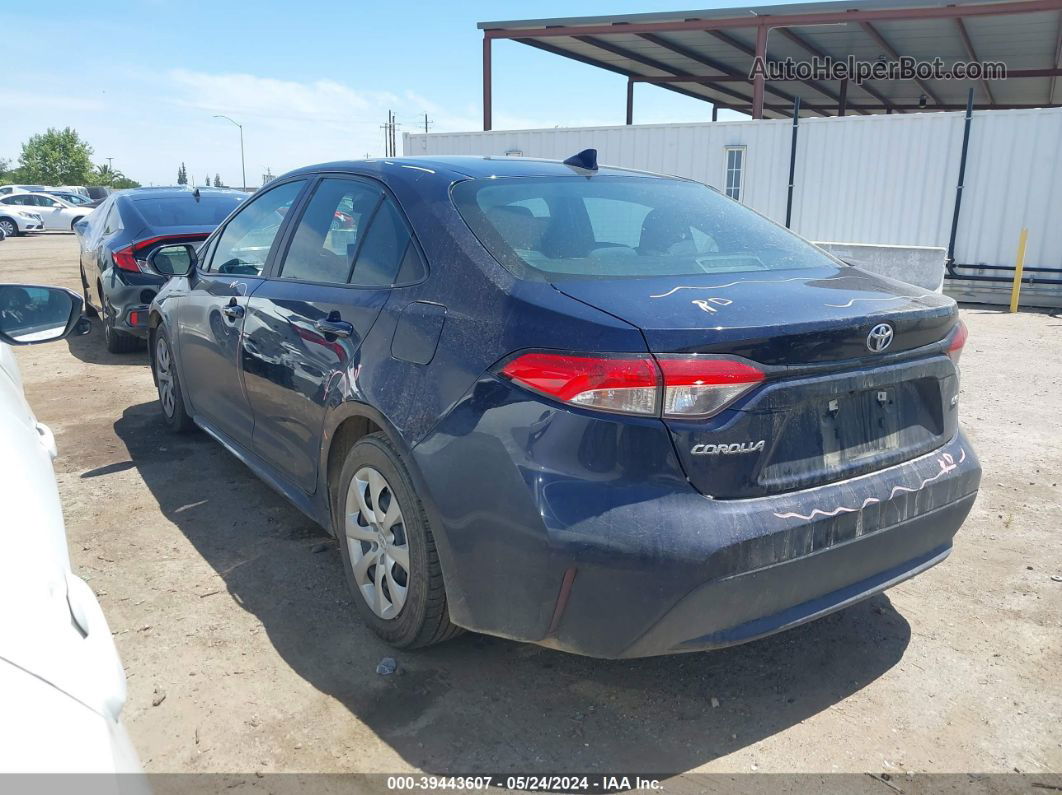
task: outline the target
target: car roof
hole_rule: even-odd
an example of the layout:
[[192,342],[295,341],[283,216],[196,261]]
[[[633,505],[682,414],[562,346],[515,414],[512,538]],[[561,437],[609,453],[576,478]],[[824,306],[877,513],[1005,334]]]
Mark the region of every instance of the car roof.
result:
[[410,172],[430,173],[453,180],[473,178],[510,177],[586,176],[590,174],[601,176],[637,176],[670,179],[680,178],[603,165],[593,172],[566,165],[562,161],[532,158],[501,156],[435,156],[431,157],[403,157],[349,161],[338,161],[307,166],[287,173],[284,178],[304,174],[331,171],[400,179],[411,176]]

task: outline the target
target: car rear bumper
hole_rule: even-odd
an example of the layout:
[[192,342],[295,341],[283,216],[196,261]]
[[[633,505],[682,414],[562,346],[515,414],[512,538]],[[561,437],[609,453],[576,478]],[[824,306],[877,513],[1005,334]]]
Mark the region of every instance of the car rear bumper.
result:
[[[609,658],[640,657],[722,647],[752,640],[817,618],[879,592],[942,561],[950,551],[952,539],[972,507],[981,478],[980,464],[962,433],[938,451],[887,469],[812,489],[742,500],[714,500],[696,492],[680,477],[663,477],[648,424],[630,441],[612,427],[582,434],[598,447],[581,444],[577,419],[555,428],[558,446],[571,437],[589,471],[580,479],[558,470],[558,460],[549,459],[549,427],[513,443],[479,430],[464,434],[443,424],[439,436],[414,450],[444,532],[438,533],[453,621],[468,628],[591,656]],[[655,478],[628,480],[603,468],[610,447],[636,446]],[[466,490],[461,464],[445,451],[452,448],[458,458],[475,457],[479,487],[476,493]],[[562,411],[540,423],[553,426],[574,416]]]
[[151,301],[165,282],[165,279],[149,274],[123,274],[121,278],[115,275],[113,269],[103,279],[105,298],[114,316],[114,328],[123,333],[146,339],[148,332],[147,317]]

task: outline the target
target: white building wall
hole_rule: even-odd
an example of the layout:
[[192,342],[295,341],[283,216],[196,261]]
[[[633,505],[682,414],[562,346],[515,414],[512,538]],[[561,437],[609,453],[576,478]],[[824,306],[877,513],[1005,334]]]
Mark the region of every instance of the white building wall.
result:
[[[954,203],[963,133],[963,112],[800,119],[792,228],[809,239],[894,245],[947,246]],[[723,187],[726,145],[747,146],[743,202],[777,221],[784,221],[792,125],[788,120],[755,121],[403,135],[405,155],[502,155],[518,149],[524,156],[563,159],[584,148],[598,148],[600,163],[694,178],[719,188]],[[1026,264],[1062,268],[1062,109],[974,112],[962,209],[958,230],[956,261],[974,264],[1012,264],[1021,225],[1031,229]]]

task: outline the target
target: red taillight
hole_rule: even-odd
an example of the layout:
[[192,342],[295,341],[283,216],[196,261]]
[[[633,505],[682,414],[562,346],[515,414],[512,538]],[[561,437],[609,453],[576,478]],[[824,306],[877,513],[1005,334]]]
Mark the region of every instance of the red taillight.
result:
[[589,356],[543,353],[527,353],[511,361],[502,368],[501,373],[526,387],[574,405],[611,411],[647,415],[658,413],[659,372],[650,356]]
[[765,373],[750,363],[706,355],[685,356],[659,356],[658,361],[664,377],[665,387],[663,414],[668,417],[708,417],[718,413],[765,379]]
[[585,355],[540,353],[527,353],[511,361],[502,368],[502,374],[526,387],[574,405],[616,412],[682,418],[703,418],[715,415],[765,379],[765,373],[750,363],[707,355],[671,356]]
[[127,246],[127,247],[117,250],[112,253],[112,258],[116,267],[122,270],[140,273],[141,269],[135,258],[133,246]]
[[952,334],[952,336],[947,348],[947,355],[952,359],[954,363],[958,364],[962,352],[968,337],[968,329],[963,321],[959,320]]

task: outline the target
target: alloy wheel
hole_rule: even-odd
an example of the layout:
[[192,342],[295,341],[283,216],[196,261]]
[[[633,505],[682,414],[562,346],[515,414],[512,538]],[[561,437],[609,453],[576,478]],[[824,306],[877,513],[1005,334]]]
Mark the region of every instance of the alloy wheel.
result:
[[354,578],[359,591],[374,614],[383,619],[392,619],[398,616],[406,601],[410,577],[409,570],[409,550],[401,508],[393,489],[381,473],[373,467],[366,466],[359,469],[351,480],[348,488],[344,518],[345,537]]
[[17,236],[18,230],[14,223],[7,219],[0,220],[0,228],[2,228],[6,236],[11,237]]
[[166,339],[160,333],[156,347],[155,365],[159,396],[162,407],[167,417],[173,417],[176,407],[176,395],[173,378],[172,367],[172,360]]

